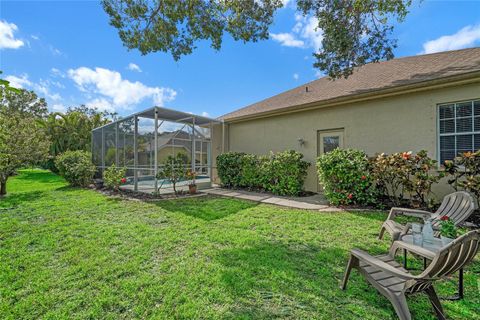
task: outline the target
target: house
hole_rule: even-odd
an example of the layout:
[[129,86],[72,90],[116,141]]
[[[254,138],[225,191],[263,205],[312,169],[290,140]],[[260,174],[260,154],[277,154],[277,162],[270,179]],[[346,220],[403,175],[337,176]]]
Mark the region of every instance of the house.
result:
[[[468,49],[400,58],[378,63],[370,63],[360,68],[348,78],[332,81],[327,76],[221,116],[224,126],[215,126],[213,136],[213,158],[222,151],[236,151],[258,154],[293,149],[303,153],[306,160],[312,163],[305,182],[306,191],[320,191],[314,163],[316,157],[337,147],[362,149],[370,155],[411,150],[415,152],[424,149],[441,163],[452,158],[460,152],[480,150],[480,48]],[[450,190],[444,181],[435,191],[440,196]]]

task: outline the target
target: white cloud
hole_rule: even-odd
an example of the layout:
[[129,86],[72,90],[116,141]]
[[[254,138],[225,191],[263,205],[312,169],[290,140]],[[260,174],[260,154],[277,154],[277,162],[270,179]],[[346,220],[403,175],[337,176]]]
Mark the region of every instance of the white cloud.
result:
[[293,29],[293,32],[297,33],[301,38],[305,39],[306,44],[310,47],[314,48],[316,52],[322,47],[323,34],[322,30],[318,30],[318,19],[315,17],[304,17],[297,14],[295,18],[297,22]]
[[5,77],[5,80],[9,81],[11,86],[15,88],[22,89],[26,87],[31,87],[32,85],[31,81],[28,80],[28,75],[26,74],[24,74],[19,77],[11,75]]
[[111,102],[104,98],[97,98],[90,101],[85,104],[87,107],[94,108],[98,110],[103,111],[114,112],[115,110],[115,108]]
[[64,86],[58,82],[53,82],[49,80],[41,80],[37,83],[30,81],[27,74],[24,74],[19,77],[11,75],[6,76],[5,79],[10,82],[10,85],[15,88],[28,89],[35,91],[35,93],[48,99],[57,102],[63,99],[58,93],[52,93],[50,87],[55,86],[61,88]]
[[294,73],[293,75],[293,79],[296,80],[300,79],[299,78],[299,74],[298,73]]
[[149,87],[137,81],[133,82],[123,79],[119,72],[99,67],[92,69],[85,67],[68,70],[68,75],[76,84],[79,90],[88,94],[94,93],[102,95],[102,106],[107,107],[105,101],[109,102],[111,107],[129,109],[130,106],[137,104],[148,98],[152,99],[153,103],[161,107],[164,103],[175,99],[176,91],[170,88],[160,87]]
[[141,72],[143,71],[141,69],[137,64],[133,63],[129,63],[128,67],[126,68],[132,71]]
[[278,42],[283,46],[292,47],[304,47],[304,43],[303,41],[296,38],[294,37],[296,36],[290,33],[282,33],[274,34],[276,33],[271,33],[270,35],[272,39]]
[[39,40],[40,38],[39,37],[35,35],[31,35],[31,38],[35,40]]
[[201,116],[205,117],[209,117],[207,118],[211,117],[209,113],[204,111],[204,112],[201,113]]
[[60,103],[59,104],[55,104],[51,106],[52,111],[57,112],[61,112],[63,113],[67,111],[67,107],[64,105]]
[[66,76],[64,72],[56,68],[51,68],[50,72],[53,77],[56,77],[65,78]]
[[423,51],[420,53],[425,54],[432,53],[451,50],[455,50],[470,47],[474,45],[480,41],[480,24],[475,26],[474,25],[470,25],[463,28],[457,32],[451,35],[442,36],[434,40],[427,41],[423,45]]
[[14,38],[14,32],[18,31],[18,27],[14,24],[12,23],[8,23],[8,22],[4,20],[0,20],[0,49],[17,49],[23,46],[24,42],[22,40]]
[[49,49],[53,56],[60,56],[64,55],[64,53],[58,49],[54,47],[51,45],[49,45]]
[[270,34],[273,40],[277,41],[283,46],[305,48],[309,47],[317,51],[321,48],[323,37],[323,32],[318,29],[318,19],[315,17],[305,17],[296,13],[295,17],[296,23],[292,29],[290,33],[280,33],[276,34],[274,33]]
[[33,87],[36,92],[37,93],[41,93],[45,97],[49,99],[54,101],[58,101],[62,100],[61,96],[57,93],[52,93],[50,90],[50,86],[55,84],[48,80],[45,80],[47,81],[41,80],[38,84],[34,84]]

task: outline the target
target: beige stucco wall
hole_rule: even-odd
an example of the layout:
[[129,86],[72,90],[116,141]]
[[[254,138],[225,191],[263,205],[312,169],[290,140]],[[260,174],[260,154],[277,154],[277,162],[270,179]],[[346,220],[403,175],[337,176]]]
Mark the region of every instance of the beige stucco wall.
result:
[[[294,149],[304,154],[306,160],[311,163],[305,185],[306,189],[310,191],[318,191],[318,183],[315,171],[315,159],[317,155],[317,135],[320,130],[344,128],[344,147],[361,149],[372,155],[383,152],[387,153],[411,150],[415,152],[424,149],[429,151],[430,156],[437,158],[437,105],[441,103],[480,98],[480,83],[406,94],[367,101],[274,116],[240,122],[232,123],[227,126],[226,150],[263,154],[272,151],[281,151],[287,149]],[[213,142],[213,160],[221,148],[221,126],[214,128]],[[448,186],[436,187],[435,191],[440,197],[448,191]],[[298,145],[298,138],[302,138],[307,142],[302,146]]]
[[[216,168],[216,157],[224,151],[228,151],[228,125],[225,125],[225,129],[224,131],[221,124],[214,124],[212,130],[212,145],[211,149],[212,163],[212,180],[216,183],[220,183],[220,179],[219,181]],[[222,148],[222,143],[224,144]]]

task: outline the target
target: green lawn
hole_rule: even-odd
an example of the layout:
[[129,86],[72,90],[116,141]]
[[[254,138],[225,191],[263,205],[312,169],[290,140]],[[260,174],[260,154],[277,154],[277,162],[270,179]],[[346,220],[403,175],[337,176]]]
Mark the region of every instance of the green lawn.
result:
[[[396,319],[393,309],[388,301],[378,294],[354,270],[347,291],[343,292],[338,288],[345,267],[349,249],[355,246],[377,254],[387,250],[388,242],[375,239],[385,215],[381,213],[324,213],[287,209],[237,200],[207,197],[178,201],[167,201],[154,204],[109,198],[93,191],[68,187],[62,179],[45,171],[27,170],[9,181],[9,196],[0,200],[0,319],[42,318],[49,319],[76,318],[104,319],[141,318],[223,319],[278,318],[301,319]],[[459,302],[442,302],[450,319],[478,319],[480,313],[479,258],[466,272],[466,299]],[[419,295],[408,299],[414,319],[433,319],[433,312],[425,296]],[[437,284],[440,295],[452,294],[455,290],[455,279]]]

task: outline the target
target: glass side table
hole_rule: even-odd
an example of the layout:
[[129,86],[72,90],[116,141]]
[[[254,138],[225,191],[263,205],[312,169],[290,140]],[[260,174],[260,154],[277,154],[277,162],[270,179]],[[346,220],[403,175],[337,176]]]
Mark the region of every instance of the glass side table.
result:
[[[407,265],[406,255],[407,257],[407,251],[411,253],[419,256],[424,259],[424,268],[428,267],[427,266],[426,260],[433,260],[433,259],[437,253],[443,246],[441,239],[434,238],[432,242],[425,242],[423,241],[420,246],[416,240],[414,244],[414,240],[413,235],[409,234],[403,236],[391,245],[394,246],[398,249],[403,249],[404,255],[404,265],[406,269]],[[463,299],[464,295],[463,268],[459,270],[458,291],[454,296],[443,299],[447,300],[458,300]]]

